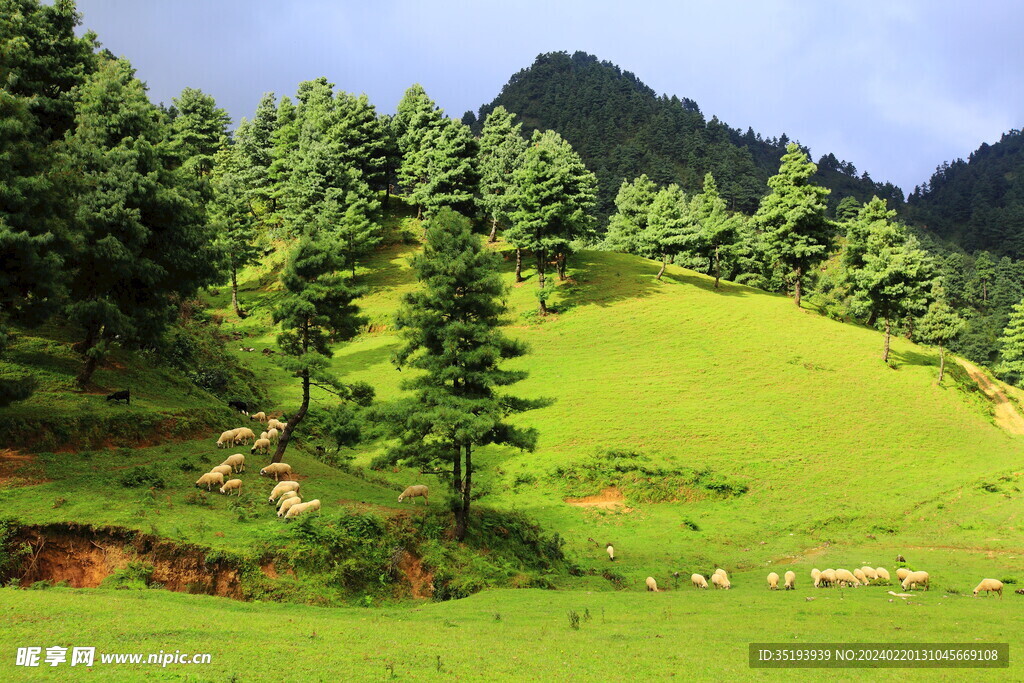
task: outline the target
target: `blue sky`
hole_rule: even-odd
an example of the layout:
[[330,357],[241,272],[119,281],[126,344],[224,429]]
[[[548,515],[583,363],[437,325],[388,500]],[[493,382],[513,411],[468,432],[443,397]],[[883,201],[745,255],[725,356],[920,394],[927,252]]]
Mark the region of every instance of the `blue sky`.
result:
[[705,113],[745,130],[748,125],[769,138],[783,132],[809,146],[815,159],[830,151],[880,180],[890,180],[909,192],[943,161],[961,157],[1024,122],[1024,43],[1018,34],[1024,23],[1024,2],[791,0],[679,2],[545,0],[470,1],[226,0],[78,0],[84,27],[96,30],[105,47],[132,60],[155,102],[168,102],[187,85],[209,92],[236,119],[251,115],[262,93],[293,94],[299,81],[325,75],[341,89],[366,93],[382,112],[392,112],[406,87],[418,81],[447,113],[457,116],[494,98],[513,73],[528,66],[539,52],[584,50],[633,72],[655,91],[693,98]]

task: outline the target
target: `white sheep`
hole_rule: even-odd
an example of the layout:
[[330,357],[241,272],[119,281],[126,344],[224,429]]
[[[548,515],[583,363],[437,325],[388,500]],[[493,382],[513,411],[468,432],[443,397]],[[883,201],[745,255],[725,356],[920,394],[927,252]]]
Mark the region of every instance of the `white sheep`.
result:
[[694,587],[700,589],[708,589],[708,584],[706,578],[700,574],[691,574],[691,580]]
[[830,568],[821,572],[816,582],[816,587],[831,587],[836,585],[837,579],[836,571]]
[[845,569],[838,569],[834,571],[837,583],[845,584],[850,587],[860,586],[860,582],[854,574]]
[[271,446],[271,443],[269,439],[257,439],[254,443],[250,451],[251,455],[258,451],[263,454],[266,454],[269,450]]
[[810,574],[814,583],[814,587],[819,587],[820,577],[822,572],[816,568],[812,568],[811,572]]
[[277,463],[272,463],[260,470],[260,476],[274,476],[275,481],[279,481],[280,476],[291,474],[292,472],[291,466],[286,463],[281,462]]
[[888,581],[890,580],[890,574],[885,568],[879,567],[875,569],[878,579]]
[[853,574],[860,584],[867,585],[868,581],[867,577],[862,569],[854,569]]
[[237,428],[234,438],[234,442],[236,445],[247,444],[251,441],[254,441],[256,437],[253,431],[247,427]]
[[768,586],[770,590],[777,590],[779,579],[779,575],[774,572],[770,572],[767,577]]
[[215,485],[222,486],[224,483],[224,475],[218,472],[210,472],[203,475],[196,481],[195,486],[197,487],[205,485],[210,492],[212,486]]
[[228,445],[234,443],[234,439],[237,433],[237,429],[223,431],[216,443],[218,448],[227,448]]
[[260,411],[249,416],[251,420],[257,420],[262,423],[266,422],[267,418],[265,412]]
[[243,483],[241,479],[235,479],[227,480],[219,490],[222,495],[231,491],[237,491],[236,495],[240,497],[241,488]]
[[615,552],[612,544],[608,543],[606,547],[606,551],[609,557],[610,561],[615,561]]
[[245,456],[239,452],[228,457],[222,464],[234,468],[235,473],[244,471]]
[[286,520],[296,517],[304,513],[308,510],[320,510],[320,499],[314,499],[314,500],[304,503],[293,504],[285,515]]
[[280,496],[286,492],[295,492],[297,493],[300,488],[300,483],[296,481],[284,481],[277,484],[272,491],[269,498],[269,502],[272,503]]
[[868,566],[865,566],[860,569],[868,580],[876,580],[879,578],[876,569]]
[[907,574],[903,580],[901,585],[904,590],[910,590],[919,585],[923,585],[926,591],[929,590],[929,576],[928,572],[922,571],[915,571]]
[[973,594],[976,598],[979,592],[986,592],[990,593],[994,592],[998,594],[1000,598],[1002,597],[1003,585],[1001,581],[994,579],[983,579],[973,591]]
[[276,428],[283,432],[285,430],[286,424],[281,422],[275,418],[270,418],[267,423],[267,429]]
[[426,504],[428,504],[428,487],[425,485],[410,485],[398,496],[398,502],[402,502],[404,499],[408,498],[423,497]]
[[211,468],[210,472],[218,472],[225,476],[232,474],[233,468],[229,465],[224,465],[223,464]]
[[716,572],[711,578],[712,583],[716,588],[726,590],[731,588],[731,583],[724,572],[720,573]]
[[785,583],[783,588],[786,590],[795,590],[795,582],[796,576],[793,571],[787,571],[784,576]]
[[279,438],[280,431],[276,428],[270,428],[267,432],[267,437],[269,441],[276,442]]
[[297,498],[298,494],[293,490],[289,490],[281,493],[277,506],[279,510],[281,506],[286,499],[287,500],[291,498]]
[[896,573],[898,582],[901,582],[911,573],[909,569],[904,567],[902,567],[897,569]]
[[728,579],[728,576],[725,570],[721,568],[717,568],[715,572],[714,573],[722,576]]
[[291,508],[302,503],[301,498],[293,494],[293,496],[285,498],[283,496],[281,504],[278,509],[277,516],[282,517],[286,516]]
[[652,592],[659,592],[656,580],[652,577],[648,576],[645,581],[647,591]]
[[269,433],[267,431],[261,432],[259,439],[269,439]]

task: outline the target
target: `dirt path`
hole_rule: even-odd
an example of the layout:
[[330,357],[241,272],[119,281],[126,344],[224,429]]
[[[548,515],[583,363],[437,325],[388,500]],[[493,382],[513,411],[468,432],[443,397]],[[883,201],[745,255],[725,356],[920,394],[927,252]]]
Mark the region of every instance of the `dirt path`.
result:
[[26,486],[46,482],[32,466],[35,462],[35,457],[29,454],[25,454],[13,449],[0,449],[0,486],[8,485],[15,486]]
[[980,387],[983,392],[993,403],[993,412],[996,425],[1013,434],[1019,435],[1024,434],[1024,419],[999,385],[991,380],[986,373],[977,366],[963,359],[956,359]]

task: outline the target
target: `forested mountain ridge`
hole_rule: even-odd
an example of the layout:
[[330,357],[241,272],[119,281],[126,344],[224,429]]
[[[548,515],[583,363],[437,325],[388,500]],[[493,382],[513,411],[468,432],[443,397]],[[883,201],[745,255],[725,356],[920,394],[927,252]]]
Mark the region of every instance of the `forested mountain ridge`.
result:
[[1011,130],[1003,135],[999,141],[991,145],[984,143],[965,160],[959,159],[941,164],[926,183],[914,189],[908,198],[907,214],[910,219],[926,226],[938,236],[956,243],[968,252],[987,250],[999,255],[1018,259],[1024,256],[1024,136],[1020,130]]
[[[776,172],[789,139],[785,134],[767,139],[749,127],[744,133],[727,125],[714,116],[706,120],[697,103],[689,98],[657,94],[632,73],[585,53],[554,52],[540,55],[531,66],[515,74],[493,101],[480,107],[477,114],[468,111],[464,120],[478,131],[489,112],[502,105],[524,122],[524,133],[545,128],[556,130],[568,140],[599,178],[598,213],[605,217],[613,211],[613,200],[623,180],[631,180],[644,172],[658,185],[678,184],[688,192],[700,191],[705,173],[712,172],[730,209],[752,213],[767,190],[766,180]],[[875,195],[887,199],[893,208],[903,204],[903,191],[890,183],[877,183],[851,165],[830,154],[822,155],[814,182],[833,190],[829,199],[832,208],[846,195],[863,202]]]

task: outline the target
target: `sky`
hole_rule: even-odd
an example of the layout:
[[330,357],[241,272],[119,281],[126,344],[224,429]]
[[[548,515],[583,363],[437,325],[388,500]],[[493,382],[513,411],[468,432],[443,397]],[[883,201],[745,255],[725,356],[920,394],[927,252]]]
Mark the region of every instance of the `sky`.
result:
[[234,119],[251,116],[263,92],[293,95],[300,81],[325,76],[341,90],[367,94],[381,113],[392,113],[406,88],[416,82],[452,117],[491,101],[515,72],[528,67],[540,52],[584,50],[631,72],[657,92],[694,99],[708,119],[713,115],[741,131],[749,127],[769,138],[783,133],[809,147],[815,160],[829,151],[877,180],[894,182],[908,193],[944,161],[966,157],[983,142],[995,143],[1003,132],[1024,125],[1024,43],[1018,34],[1024,23],[1024,3],[987,0],[713,0],[709,1],[451,0],[78,0],[84,27],[96,31],[103,46],[132,62],[155,102],[168,102],[187,86],[212,94]]

